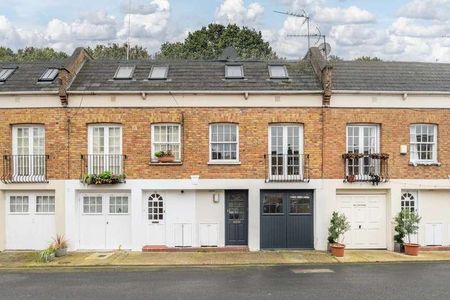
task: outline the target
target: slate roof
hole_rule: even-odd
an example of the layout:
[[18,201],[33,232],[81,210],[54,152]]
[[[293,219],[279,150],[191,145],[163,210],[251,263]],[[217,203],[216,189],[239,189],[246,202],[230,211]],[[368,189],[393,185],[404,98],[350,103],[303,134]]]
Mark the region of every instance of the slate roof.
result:
[[369,62],[342,61],[333,63],[333,82],[332,84],[333,90],[349,90],[372,91],[423,91],[450,92],[450,64],[440,63],[399,62]]
[[53,61],[22,62],[0,62],[0,69],[2,68],[17,67],[13,74],[4,82],[0,84],[0,92],[29,92],[44,91],[58,91],[58,86],[56,78],[53,82],[47,83],[38,82],[38,80],[47,68],[63,68],[65,61],[63,60],[55,60]]
[[[131,61],[105,60],[90,60],[85,63],[70,87],[68,91],[169,91],[288,91],[322,91],[321,85],[308,61],[278,61],[274,62],[260,61],[235,61],[231,62],[217,61],[167,61],[149,60]],[[270,80],[268,69],[269,63],[287,65],[289,80]],[[225,79],[225,64],[243,64],[245,79]],[[132,80],[114,80],[113,78],[119,65],[136,65]],[[169,65],[168,80],[147,80],[153,65],[159,66],[164,65]]]

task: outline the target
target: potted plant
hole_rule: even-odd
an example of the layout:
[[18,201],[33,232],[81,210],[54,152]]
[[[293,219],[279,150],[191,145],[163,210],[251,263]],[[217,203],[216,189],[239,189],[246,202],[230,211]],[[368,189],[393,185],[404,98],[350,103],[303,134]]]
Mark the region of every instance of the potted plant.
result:
[[171,150],[170,149],[166,151],[159,151],[155,153],[155,155],[160,163],[169,163],[174,161],[175,159],[175,158]]
[[394,219],[395,224],[394,231],[395,229],[394,242],[394,251],[396,252],[403,253],[404,251],[404,239],[406,235],[404,224],[404,222],[406,211],[402,209],[397,215]]
[[55,253],[56,251],[52,244],[49,247],[39,252],[39,257],[41,262],[47,263],[53,261],[55,257]]
[[86,174],[83,179],[82,181],[86,184],[90,185],[93,184],[99,185],[100,184],[116,184],[125,182],[126,176],[125,174],[113,174],[109,171],[105,171],[99,174]]
[[55,256],[57,257],[61,257],[67,255],[68,242],[64,237],[63,235],[57,235],[55,239],[54,237],[53,247],[55,250]]
[[405,233],[407,234],[408,238],[408,243],[404,243],[405,251],[405,255],[417,256],[419,252],[419,248],[420,246],[419,244],[411,243],[411,235],[417,234],[419,229],[419,225],[421,218],[415,211],[405,211],[404,225]]
[[338,257],[343,257],[344,255],[345,246],[342,242],[344,234],[350,229],[350,225],[345,214],[334,211],[332,214],[328,231],[328,240],[330,249],[333,256]]

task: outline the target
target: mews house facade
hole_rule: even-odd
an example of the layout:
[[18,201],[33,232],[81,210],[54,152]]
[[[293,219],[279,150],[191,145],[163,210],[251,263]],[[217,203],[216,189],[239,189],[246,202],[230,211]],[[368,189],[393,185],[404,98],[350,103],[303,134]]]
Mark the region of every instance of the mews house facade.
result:
[[356,249],[393,249],[393,217],[401,208],[417,210],[422,217],[420,232],[415,238],[422,246],[448,246],[450,242],[450,84],[450,64],[386,62],[339,62],[329,66],[316,48],[311,48],[304,59],[296,61],[255,61],[232,58],[207,61],[139,61],[93,60],[81,47],[66,61],[2,64],[0,74],[0,151],[2,155],[2,170],[0,188],[0,250],[39,249],[45,248],[56,234],[65,234],[71,250],[129,249],[137,251],[165,247],[248,247],[250,251],[274,248],[326,249],[329,219],[333,210],[345,212],[352,227],[345,237],[346,247]]

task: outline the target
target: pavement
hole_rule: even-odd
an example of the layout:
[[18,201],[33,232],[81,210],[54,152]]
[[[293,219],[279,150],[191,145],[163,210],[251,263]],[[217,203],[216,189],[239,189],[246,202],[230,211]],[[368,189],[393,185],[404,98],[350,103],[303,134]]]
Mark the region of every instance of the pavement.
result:
[[144,267],[167,266],[250,266],[292,265],[313,264],[328,264],[351,263],[404,262],[443,261],[450,261],[450,251],[422,251],[417,257],[407,256],[403,254],[382,250],[346,250],[345,257],[341,258],[332,257],[329,253],[320,251],[268,251],[231,253],[223,252],[134,252],[125,251],[103,252],[71,252],[65,257],[57,258],[48,264],[40,262],[37,252],[10,252],[6,251],[0,253],[0,270],[5,269],[36,268],[81,267]]
[[162,267],[130,268],[72,269],[53,268],[49,271],[38,269],[0,272],[0,299],[130,299],[193,299],[197,300],[208,299],[328,299],[338,300],[369,299],[450,299],[450,262],[407,263],[359,264],[330,264],[266,266],[262,267],[240,266],[217,267],[211,268],[189,267],[167,268]]

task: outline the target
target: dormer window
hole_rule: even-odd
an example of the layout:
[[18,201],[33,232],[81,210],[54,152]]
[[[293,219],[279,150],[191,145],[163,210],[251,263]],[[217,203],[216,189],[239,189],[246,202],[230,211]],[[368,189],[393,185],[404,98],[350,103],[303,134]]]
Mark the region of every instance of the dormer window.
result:
[[59,69],[55,68],[47,68],[43,74],[41,76],[38,81],[41,82],[51,82],[55,79],[59,72]]
[[129,80],[133,78],[133,75],[135,67],[133,66],[119,66],[115,74],[114,79],[121,80]]
[[240,79],[244,78],[244,70],[242,65],[226,65],[225,68],[225,78],[230,79]]
[[271,79],[285,79],[289,78],[289,77],[286,66],[284,65],[269,65],[269,74]]
[[150,72],[149,77],[148,79],[155,80],[162,80],[167,79],[168,71],[168,66],[153,66]]
[[0,82],[5,82],[14,72],[16,68],[2,68],[0,72]]

